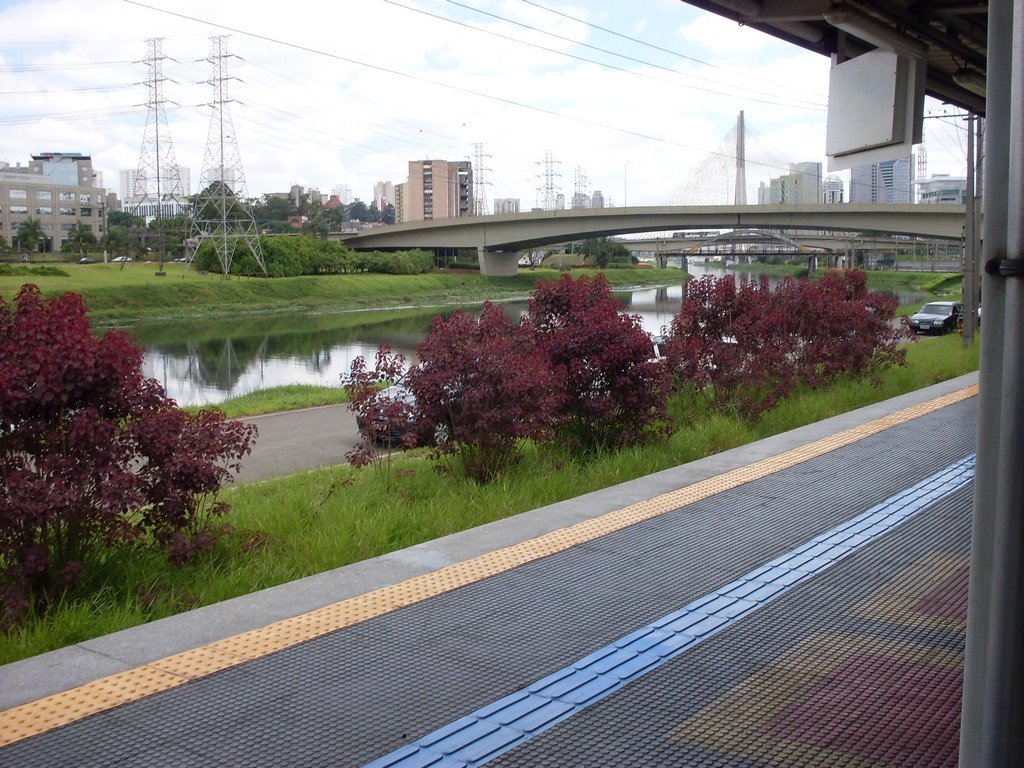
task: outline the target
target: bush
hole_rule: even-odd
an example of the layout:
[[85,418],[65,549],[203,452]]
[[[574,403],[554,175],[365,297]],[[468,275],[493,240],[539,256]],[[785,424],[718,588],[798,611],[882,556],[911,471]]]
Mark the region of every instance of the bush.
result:
[[416,398],[416,425],[422,441],[434,440],[439,454],[457,454],[467,476],[481,482],[489,481],[516,460],[521,439],[540,441],[552,438],[559,397],[556,381],[549,362],[529,337],[505,317],[501,308],[487,302],[478,320],[462,312],[457,312],[449,318],[435,317],[428,335],[417,347],[419,365],[409,373],[409,385]]
[[32,266],[0,264],[0,276],[39,276],[62,277],[68,277],[69,273],[58,267],[44,265],[40,266]]
[[383,384],[403,381],[408,371],[403,355],[392,353],[390,346],[382,345],[377,350],[374,369],[367,369],[365,357],[359,356],[351,362],[349,374],[342,374],[342,385],[346,392],[349,410],[354,414],[359,427],[360,441],[345,457],[356,467],[379,463],[378,444],[399,445],[408,448],[415,447],[416,433],[408,428],[413,419],[413,405],[409,400],[398,395],[394,390],[382,389]]
[[11,307],[0,298],[0,547],[0,624],[9,625],[32,605],[39,611],[101,561],[107,548],[126,543],[154,543],[166,548],[172,560],[181,561],[211,543],[217,531],[212,522],[225,508],[213,496],[251,447],[256,427],[228,421],[217,410],[189,414],[177,408],[157,382],[141,375],[142,351],[127,335],[112,331],[99,340],[91,334],[82,297],[69,293],[47,301],[34,285],[24,285]]
[[563,391],[559,432],[571,445],[586,450],[614,447],[636,443],[664,430],[670,378],[663,362],[653,358],[653,338],[642,327],[639,316],[620,314],[621,304],[613,296],[604,276],[575,280],[565,274],[556,282],[539,283],[528,303],[527,322],[535,342],[551,361]]
[[716,279],[710,275],[689,283],[679,314],[673,318],[664,351],[675,376],[696,389],[707,391],[717,407],[734,409],[747,416],[755,416],[776,403],[798,385],[817,387],[844,373],[862,373],[904,361],[904,353],[898,343],[907,336],[906,325],[895,322],[896,298],[867,291],[864,272],[829,272],[819,281],[784,279],[771,291],[766,278],[758,282],[746,281],[738,286],[731,275]]

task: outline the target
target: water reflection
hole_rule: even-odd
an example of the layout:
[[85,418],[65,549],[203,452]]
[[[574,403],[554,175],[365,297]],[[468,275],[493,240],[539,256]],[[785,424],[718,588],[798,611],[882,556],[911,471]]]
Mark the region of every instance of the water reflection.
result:
[[[410,360],[415,360],[415,348],[428,332],[431,320],[435,315],[449,316],[456,308],[397,311],[370,311],[336,314],[299,313],[199,321],[167,321],[139,324],[126,329],[141,343],[145,351],[144,374],[160,381],[170,397],[183,405],[217,403],[231,396],[284,384],[306,384],[336,386],[357,355],[372,361],[380,344],[387,344]],[[654,335],[662,332],[679,309],[683,294],[682,285],[617,292],[627,311],[640,316],[644,328]],[[514,320],[526,311],[526,302],[505,302],[505,315]],[[713,272],[695,264],[690,271],[697,275]],[[478,306],[465,309],[476,313]]]

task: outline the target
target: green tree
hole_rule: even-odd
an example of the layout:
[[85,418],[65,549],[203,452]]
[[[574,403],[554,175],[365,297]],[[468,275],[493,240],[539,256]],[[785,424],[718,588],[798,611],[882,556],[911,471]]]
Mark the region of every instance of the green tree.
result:
[[350,220],[369,221],[369,208],[363,201],[358,198],[348,205],[348,219]]
[[145,226],[145,222],[143,218],[132,214],[126,211],[112,211],[107,214],[107,221],[108,227],[112,227],[116,226],[128,229],[135,228],[141,229]]
[[260,202],[253,206],[253,217],[262,228],[273,230],[275,224],[282,225],[289,227],[288,216],[295,212],[290,199],[273,196],[264,196]]
[[63,244],[62,249],[67,252],[76,252],[82,255],[88,250],[92,250],[98,243],[97,239],[94,234],[91,228],[83,222],[79,221],[69,234],[67,241]]
[[106,247],[114,256],[123,255],[135,250],[138,243],[137,239],[133,237],[125,227],[121,226],[109,226],[104,239],[104,243]]
[[19,244],[19,248],[31,252],[38,252],[41,243],[43,239],[42,225],[38,219],[29,218],[20,223],[17,230],[17,239]]
[[5,237],[0,234],[0,251],[9,251],[10,249],[9,245]]
[[395,224],[395,210],[394,205],[390,203],[386,205],[382,215],[382,221],[386,224]]
[[302,233],[325,239],[329,229],[328,221],[322,213],[318,213],[310,220],[303,224],[302,229]]

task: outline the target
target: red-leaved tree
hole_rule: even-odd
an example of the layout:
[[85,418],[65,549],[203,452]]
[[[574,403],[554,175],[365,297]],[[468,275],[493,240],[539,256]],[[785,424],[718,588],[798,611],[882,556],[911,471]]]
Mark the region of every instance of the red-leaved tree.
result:
[[141,374],[142,351],[127,335],[113,331],[98,339],[91,333],[82,297],[71,293],[44,300],[35,286],[25,285],[11,306],[0,298],[0,553],[0,624],[12,624],[32,603],[40,611],[59,591],[76,582],[108,547],[134,541],[153,541],[167,548],[172,560],[182,560],[212,541],[214,519],[226,509],[214,494],[238,470],[241,457],[250,452],[256,427],[225,419],[219,411],[184,412],[165,396],[161,385]]
[[756,416],[800,385],[817,387],[844,373],[861,373],[904,362],[904,352],[898,343],[907,336],[905,323],[895,322],[897,299],[867,290],[865,273],[855,270],[846,272],[830,272],[817,281],[787,278],[771,289],[766,278],[738,283],[729,275],[719,278],[708,276],[690,282],[679,313],[672,320],[664,351],[671,370],[680,380],[711,394],[715,406],[734,409],[745,416]]
[[574,280],[566,274],[556,282],[538,283],[530,300],[524,328],[550,360],[563,392],[559,435],[575,447],[588,450],[634,444],[662,431],[665,426],[669,377],[663,362],[654,358],[652,336],[643,329],[639,316],[624,313],[603,276]]
[[417,346],[418,365],[409,372],[408,383],[415,396],[415,420],[421,439],[434,441],[439,453],[457,455],[467,476],[483,483],[490,480],[517,459],[522,439],[541,441],[552,437],[560,395],[550,363],[542,350],[538,349],[533,340],[505,317],[501,307],[486,302],[478,320],[460,311],[448,318],[436,317],[426,338]]
[[[415,404],[408,395],[407,385],[404,381],[407,374],[407,366],[404,356],[393,352],[388,344],[378,347],[373,368],[368,368],[365,358],[359,356],[352,361],[348,374],[342,374],[342,386],[346,390],[349,410],[355,415],[360,437],[359,443],[345,456],[353,466],[380,465],[381,454],[377,451],[380,445],[409,448],[415,446],[417,438],[413,429]],[[386,453],[388,463],[386,469],[390,469],[390,452]]]

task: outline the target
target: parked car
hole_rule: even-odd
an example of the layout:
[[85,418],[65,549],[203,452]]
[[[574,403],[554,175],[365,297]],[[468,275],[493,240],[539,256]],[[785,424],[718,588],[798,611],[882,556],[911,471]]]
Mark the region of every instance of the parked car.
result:
[[83,264],[89,264],[96,263],[96,259],[86,256],[79,259],[78,263]]
[[112,259],[111,261],[115,263],[128,262],[132,261],[132,257],[124,255],[125,256],[119,256]]
[[961,302],[943,301],[926,303],[918,312],[911,316],[909,322],[911,329],[918,333],[942,334],[956,330],[962,318],[963,308]]
[[[385,418],[379,419],[373,436],[377,442],[390,446],[396,446],[400,444],[414,424],[411,413],[404,426],[395,426],[387,431]],[[415,406],[415,396],[411,390],[402,383],[398,383],[381,390],[380,395],[384,402],[403,402],[412,410]],[[356,414],[357,427],[362,434],[366,435],[368,424],[362,414]]]

